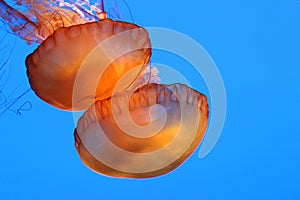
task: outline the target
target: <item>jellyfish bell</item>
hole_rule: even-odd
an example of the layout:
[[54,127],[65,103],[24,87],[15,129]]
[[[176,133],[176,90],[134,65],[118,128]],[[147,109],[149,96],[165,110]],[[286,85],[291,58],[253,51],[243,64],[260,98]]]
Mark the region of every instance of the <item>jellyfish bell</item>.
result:
[[208,106],[206,97],[182,84],[167,85],[150,83],[143,86],[132,93],[128,92],[123,93],[104,100],[100,100],[90,107],[80,119],[74,132],[76,148],[83,163],[93,170],[104,175],[115,177],[138,178],[146,178],[158,176],[165,174],[175,169],[187,159],[197,147],[201,141],[207,128],[208,116]]
[[[92,104],[95,99],[103,99],[111,96],[114,87],[119,78],[130,69],[134,68],[138,68],[136,76],[148,64],[151,54],[151,47],[149,38],[146,30],[136,25],[125,22],[112,21],[111,19],[105,19],[100,21],[58,29],[50,36],[31,54],[26,59],[27,73],[31,87],[40,98],[50,104],[58,108],[66,110],[81,110],[86,109]],[[75,80],[81,79],[83,84],[81,88],[75,88],[79,99],[91,99],[86,103],[82,104],[72,104],[73,88]],[[99,84],[95,94],[93,90],[94,84]],[[76,76],[79,70],[81,70],[80,77]],[[124,88],[130,84],[130,80],[127,85],[124,85]]]

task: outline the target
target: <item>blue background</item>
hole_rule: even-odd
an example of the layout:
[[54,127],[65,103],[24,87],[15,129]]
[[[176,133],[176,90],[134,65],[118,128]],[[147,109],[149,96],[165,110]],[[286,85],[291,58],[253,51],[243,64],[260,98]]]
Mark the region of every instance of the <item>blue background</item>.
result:
[[[60,111],[39,100],[32,91],[27,94],[12,107],[15,112],[24,102],[27,109],[31,102],[32,108],[18,116],[12,111],[7,111],[0,119],[1,136],[0,143],[0,199],[208,199],[300,199],[300,107],[300,69],[300,2],[295,0],[277,1],[266,0],[242,1],[165,1],[154,0],[150,1],[127,0],[134,17],[135,23],[145,27],[149,26],[170,28],[188,35],[200,43],[209,53],[217,65],[223,78],[227,95],[227,113],[225,125],[221,137],[212,152],[203,159],[198,159],[198,149],[189,160],[176,170],[165,176],[144,180],[117,179],[101,176],[89,170],[81,163],[74,146],[73,136],[74,124],[71,113]],[[10,55],[8,81],[2,91],[6,96],[12,98],[19,95],[29,87],[25,71],[24,58],[37,47],[29,46],[23,41],[8,34],[0,45],[3,55]],[[163,63],[159,56],[154,55],[153,61]],[[172,60],[168,60],[168,64],[172,65]],[[207,89],[203,88],[205,94]],[[2,35],[6,32],[2,30]]]

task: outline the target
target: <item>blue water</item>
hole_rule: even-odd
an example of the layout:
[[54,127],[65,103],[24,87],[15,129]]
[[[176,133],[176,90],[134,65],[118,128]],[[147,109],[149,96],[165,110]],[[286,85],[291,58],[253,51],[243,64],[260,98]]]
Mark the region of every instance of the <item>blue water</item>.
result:
[[[300,130],[299,126],[300,98],[300,58],[299,54],[300,42],[300,2],[295,0],[291,1],[193,1],[189,0],[181,2],[152,0],[154,1],[128,1],[136,23],[146,27],[163,27],[181,32],[193,38],[206,49],[218,67],[225,85],[227,98],[227,113],[224,129],[218,142],[211,153],[203,159],[198,158],[198,150],[181,167],[169,174],[161,177],[145,180],[114,179],[95,174],[84,166],[77,155],[74,145],[73,136],[74,125],[71,113],[60,111],[39,100],[32,91],[25,95],[13,108],[0,118],[1,137],[0,144],[1,159],[0,176],[0,199],[146,199],[281,199],[300,199]],[[7,36],[13,48],[9,65],[10,70],[9,79],[5,91],[6,95],[17,87],[21,93],[29,87],[26,76],[24,58],[37,46],[29,46],[24,42],[11,36]],[[163,57],[154,54],[152,61],[176,67],[184,66],[184,61],[173,62],[172,56],[162,53]],[[24,102],[29,102],[32,107],[29,111],[22,111],[20,117],[14,113]],[[200,79],[198,89],[208,94]],[[192,79],[193,85],[197,85],[197,79]]]

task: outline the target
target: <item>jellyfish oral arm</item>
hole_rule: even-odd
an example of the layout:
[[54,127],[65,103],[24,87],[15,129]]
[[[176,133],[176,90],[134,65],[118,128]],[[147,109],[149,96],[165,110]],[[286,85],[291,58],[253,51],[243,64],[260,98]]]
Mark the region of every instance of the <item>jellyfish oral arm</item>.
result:
[[31,38],[34,38],[33,33],[37,31],[38,26],[22,13],[10,6],[4,1],[0,0],[0,17],[6,22],[8,22],[8,24],[12,31],[17,35],[28,42],[28,43],[32,43]]
[[89,1],[82,1],[78,0],[72,1],[56,0],[50,1],[38,0],[34,1],[30,0],[14,1],[16,4],[10,5],[3,0],[0,0],[0,17],[4,23],[8,25],[14,34],[26,41],[30,44],[35,43],[41,43],[51,35],[60,27],[67,27],[101,20],[106,18],[106,13],[97,6],[89,4]]

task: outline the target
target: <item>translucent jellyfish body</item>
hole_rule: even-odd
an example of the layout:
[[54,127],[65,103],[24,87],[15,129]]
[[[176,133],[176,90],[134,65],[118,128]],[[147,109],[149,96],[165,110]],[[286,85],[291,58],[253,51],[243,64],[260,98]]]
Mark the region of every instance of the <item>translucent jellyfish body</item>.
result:
[[[26,59],[27,74],[32,88],[39,97],[50,104],[58,108],[66,110],[81,110],[86,109],[97,99],[103,99],[111,96],[116,83],[120,78],[131,69],[135,69],[135,78],[145,68],[149,61],[151,54],[151,47],[149,38],[146,30],[130,23],[122,22],[115,22],[109,19],[105,19],[100,21],[58,29],[50,36],[31,54]],[[76,85],[76,94],[73,94],[73,88],[75,81],[81,82],[81,86]],[[123,85],[123,89],[129,86],[134,79],[128,80]],[[76,95],[77,103],[71,100]],[[95,84],[99,85],[95,92]],[[80,69],[80,75],[77,74]]]
[[88,167],[97,172],[108,176],[134,178],[144,178],[153,177],[165,174],[175,169],[187,159],[197,147],[203,137],[207,127],[208,117],[208,106],[206,97],[194,90],[184,85],[178,84],[171,85],[153,84],[148,84],[136,90],[134,93],[127,92],[112,97],[105,100],[97,101],[82,117],[78,122],[74,135],[75,135],[76,147],[81,159]]

